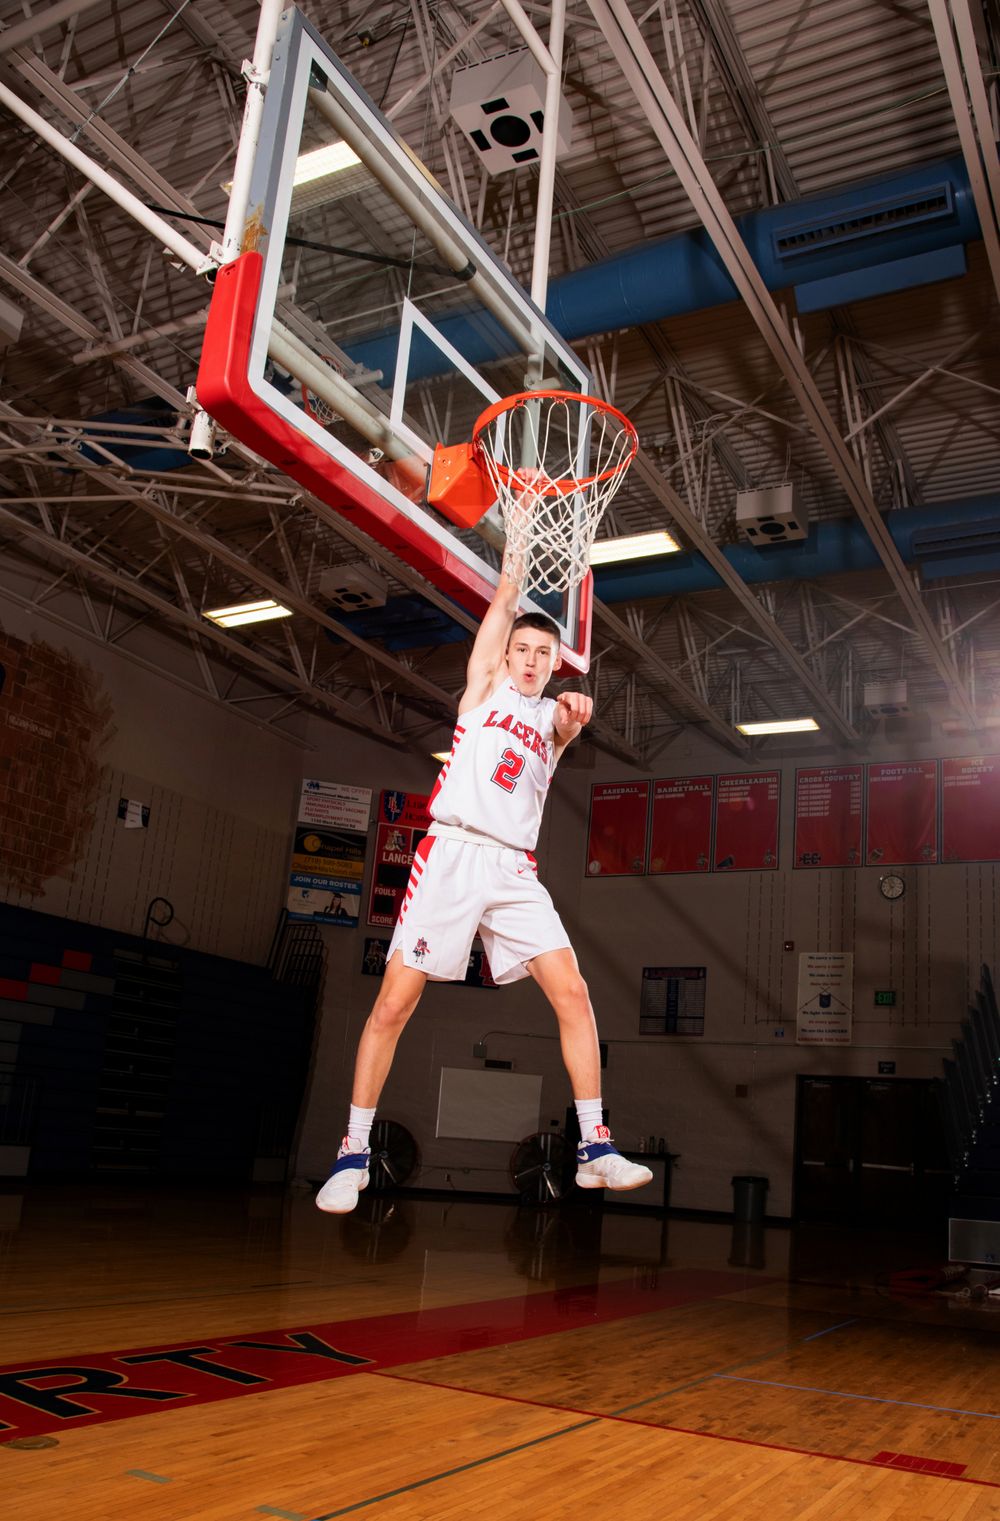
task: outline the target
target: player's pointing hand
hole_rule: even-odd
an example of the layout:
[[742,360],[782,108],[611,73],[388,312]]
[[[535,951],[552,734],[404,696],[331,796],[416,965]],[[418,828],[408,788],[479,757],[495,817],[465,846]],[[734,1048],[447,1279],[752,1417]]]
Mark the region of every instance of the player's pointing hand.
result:
[[569,691],[560,693],[557,698],[557,710],[555,716],[556,727],[561,731],[586,725],[592,717],[593,701],[587,694]]

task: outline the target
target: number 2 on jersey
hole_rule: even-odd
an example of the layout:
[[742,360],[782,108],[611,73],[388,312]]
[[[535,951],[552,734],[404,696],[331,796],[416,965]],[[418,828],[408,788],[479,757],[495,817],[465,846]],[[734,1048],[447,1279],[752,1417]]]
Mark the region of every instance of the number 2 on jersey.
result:
[[514,791],[517,781],[524,767],[526,756],[509,748],[504,751],[492,776],[491,780],[510,794]]

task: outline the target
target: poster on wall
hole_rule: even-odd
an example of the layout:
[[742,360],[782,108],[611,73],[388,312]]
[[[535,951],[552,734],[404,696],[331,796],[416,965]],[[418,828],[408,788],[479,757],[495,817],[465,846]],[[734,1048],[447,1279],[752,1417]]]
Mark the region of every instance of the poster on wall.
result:
[[374,863],[368,906],[368,924],[388,928],[395,924],[409,878],[414,852],[431,824],[427,811],[428,795],[396,791],[383,791],[380,795],[377,816]]
[[717,777],[714,867],[715,871],[777,870],[778,852],[780,795],[780,772],[769,772],[724,774]]
[[703,967],[643,967],[640,1000],[639,1032],[641,1036],[672,1035],[703,1036],[704,1029],[707,970]]
[[975,862],[1000,860],[1000,757],[980,757],[942,759],[941,828],[941,857],[944,862]]
[[636,875],[645,873],[650,784],[646,781],[592,785],[591,789],[590,816],[586,872],[589,877]]
[[660,779],[653,782],[649,860],[649,874],[704,872],[710,871],[713,803],[713,776]]
[[299,817],[295,831],[287,904],[288,918],[355,929],[359,921],[372,789],[314,779],[304,780],[300,796]]
[[937,761],[929,760],[920,762],[870,764],[867,769],[867,804],[866,861],[872,865],[925,864],[937,861]]
[[302,784],[298,816],[299,823],[316,825],[365,833],[368,829],[372,792],[370,788],[359,787],[316,779],[305,779]]
[[837,951],[821,952],[802,952],[799,957],[797,1000],[797,1045],[849,1045],[852,1039],[853,993],[853,953]]
[[862,864],[862,793],[863,767],[859,765],[799,769],[796,774],[794,867],[854,867]]

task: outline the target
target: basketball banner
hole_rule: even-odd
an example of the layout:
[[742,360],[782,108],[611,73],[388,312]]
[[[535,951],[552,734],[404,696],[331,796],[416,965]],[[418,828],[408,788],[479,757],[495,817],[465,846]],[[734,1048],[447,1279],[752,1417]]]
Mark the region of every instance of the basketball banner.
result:
[[938,860],[937,841],[937,760],[919,762],[870,764],[867,769],[867,810],[866,861],[873,865],[928,864]]
[[722,774],[717,779],[714,871],[775,870],[778,864],[780,789],[780,771]]
[[941,828],[941,859],[946,862],[972,862],[1000,860],[1000,758],[980,757],[942,759]]
[[592,785],[591,789],[590,818],[586,872],[589,877],[644,874],[646,867],[646,849],[650,786],[649,781]]
[[863,767],[859,765],[800,769],[796,771],[794,867],[854,867],[862,864],[862,793]]
[[710,871],[713,800],[713,776],[660,779],[653,782],[652,813],[649,859],[649,874],[704,872]]
[[394,791],[382,791],[379,802],[374,863],[368,909],[368,924],[381,927],[391,927],[395,924],[409,878],[414,852],[430,826],[430,818],[427,812],[428,795]]

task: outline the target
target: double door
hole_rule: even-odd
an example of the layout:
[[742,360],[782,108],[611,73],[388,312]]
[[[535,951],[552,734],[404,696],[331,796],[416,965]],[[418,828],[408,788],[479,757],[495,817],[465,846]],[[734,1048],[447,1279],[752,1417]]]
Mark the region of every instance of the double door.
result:
[[939,1108],[938,1082],[918,1078],[798,1077],[794,1212],[796,1219],[917,1226],[938,1220],[946,1210],[951,1178]]

